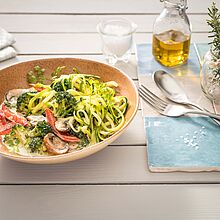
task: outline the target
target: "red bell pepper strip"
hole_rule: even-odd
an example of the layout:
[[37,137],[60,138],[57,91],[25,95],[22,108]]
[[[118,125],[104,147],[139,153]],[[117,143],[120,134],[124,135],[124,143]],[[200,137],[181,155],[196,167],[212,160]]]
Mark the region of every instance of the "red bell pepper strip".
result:
[[6,118],[12,122],[20,124],[24,126],[28,126],[28,122],[25,117],[24,117],[13,112],[7,107],[3,104],[2,106],[2,110],[5,117]]
[[45,111],[47,120],[50,125],[52,128],[55,134],[61,139],[67,142],[77,142],[81,140],[77,138],[77,137],[65,135],[58,131],[55,126],[56,118],[54,116],[52,111],[48,108]]
[[13,128],[7,128],[9,129],[1,130],[0,131],[0,135],[6,135],[10,133],[12,129]]
[[10,133],[12,129],[12,127],[16,124],[14,122],[10,122],[4,125],[0,125],[0,135],[5,135]]
[[11,128],[16,124],[13,122],[7,123],[6,119],[1,109],[0,111],[0,135],[5,135],[10,133],[11,132]]
[[0,111],[0,126],[6,125],[6,119],[1,109]]

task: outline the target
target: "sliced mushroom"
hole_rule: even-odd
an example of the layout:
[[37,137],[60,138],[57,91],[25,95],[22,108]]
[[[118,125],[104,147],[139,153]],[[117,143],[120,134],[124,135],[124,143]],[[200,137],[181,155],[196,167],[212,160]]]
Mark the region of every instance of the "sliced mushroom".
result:
[[58,137],[52,133],[48,133],[44,138],[44,144],[46,147],[48,152],[49,152],[56,155],[64,154],[68,152],[69,148],[69,147],[68,143],[63,141]]
[[9,103],[13,105],[14,104],[16,104],[17,100],[18,97],[24,93],[31,91],[30,89],[11,89],[13,90],[9,90],[5,96],[5,100]]
[[63,132],[67,132],[69,128],[70,128],[68,123],[69,119],[64,118],[60,118],[55,122],[55,126],[58,131]]
[[46,117],[45,117],[42,115],[30,115],[26,118],[30,121],[31,124],[35,126],[38,122],[45,121],[46,121]]

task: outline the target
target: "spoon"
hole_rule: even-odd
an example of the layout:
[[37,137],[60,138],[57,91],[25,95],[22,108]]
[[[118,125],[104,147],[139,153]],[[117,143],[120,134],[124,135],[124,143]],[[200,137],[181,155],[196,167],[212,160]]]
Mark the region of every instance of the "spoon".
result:
[[[158,87],[168,99],[176,103],[182,104],[194,107],[202,111],[205,111],[209,113],[209,111],[208,110],[203,108],[196,104],[191,102],[187,96],[184,90],[178,82],[174,77],[173,75],[162,70],[157,70],[159,71],[155,71],[153,75],[153,78],[155,82]],[[216,120],[218,119],[212,119],[219,125],[220,125],[220,121]]]
[[154,81],[158,87],[168,99],[176,103],[188,105],[196,108],[200,110],[206,110],[196,104],[191,102],[187,96],[185,92],[181,86],[178,82],[174,77],[173,75],[162,70],[159,70],[154,72],[153,77]]

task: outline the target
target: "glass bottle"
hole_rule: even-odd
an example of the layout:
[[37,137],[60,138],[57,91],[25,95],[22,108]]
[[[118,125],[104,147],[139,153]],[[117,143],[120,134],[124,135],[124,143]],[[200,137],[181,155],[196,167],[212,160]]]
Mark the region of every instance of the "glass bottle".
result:
[[187,0],[159,0],[164,3],[164,9],[157,18],[154,24],[153,29],[153,39],[152,52],[155,59],[163,65],[169,67],[175,66],[184,63],[187,59],[189,54],[191,33],[191,26],[188,17],[186,13],[187,5]]
[[202,66],[200,74],[201,84],[202,89],[205,94],[210,100],[215,101],[216,105],[220,103],[220,51],[217,50],[212,47],[205,55],[202,64]]

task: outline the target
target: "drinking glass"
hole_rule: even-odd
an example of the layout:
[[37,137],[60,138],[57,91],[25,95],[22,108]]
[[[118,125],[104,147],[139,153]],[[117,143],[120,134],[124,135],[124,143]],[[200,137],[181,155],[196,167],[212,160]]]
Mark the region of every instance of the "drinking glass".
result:
[[109,64],[114,65],[117,61],[121,61],[128,62],[129,56],[130,56],[133,42],[133,34],[136,30],[137,26],[136,24],[126,19],[122,18],[113,18],[115,19],[110,19],[102,21],[97,25],[97,30],[99,33],[101,37],[102,41],[102,51],[106,59]]

